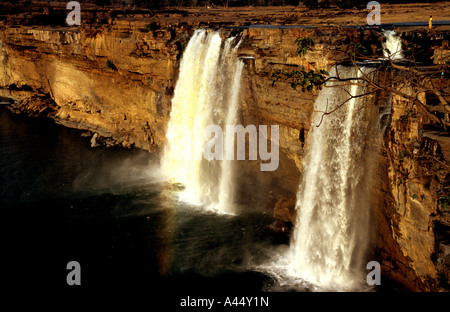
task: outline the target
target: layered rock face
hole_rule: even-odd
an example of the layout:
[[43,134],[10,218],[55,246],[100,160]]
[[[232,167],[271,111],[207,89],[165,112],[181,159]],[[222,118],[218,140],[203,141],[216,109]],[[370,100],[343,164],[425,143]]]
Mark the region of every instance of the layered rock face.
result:
[[440,196],[448,187],[449,179],[448,174],[449,170],[448,159],[443,152],[449,139],[435,134],[436,131],[423,130],[423,126],[432,122],[420,105],[413,106],[401,96],[393,96],[392,123],[385,136],[385,144],[378,171],[379,197],[377,220],[379,237],[376,250],[382,261],[383,270],[393,279],[400,282],[410,290],[437,290],[436,286],[433,282],[436,277],[448,279],[448,260],[444,266],[448,243],[449,212],[439,201]]
[[[150,32],[119,19],[112,24],[96,30],[92,27],[82,28],[7,27],[1,37],[2,47],[0,54],[2,65],[0,72],[1,95],[12,97],[18,104],[33,95],[44,99],[24,102],[17,107],[31,114],[43,113],[44,109],[35,103],[46,103],[52,98],[51,112],[46,107],[45,114],[50,114],[58,123],[71,127],[88,130],[123,146],[134,146],[156,152],[164,145],[166,128],[171,108],[171,101],[178,72],[179,61],[183,50],[193,31],[192,27],[184,25],[168,26]],[[298,92],[282,81],[273,86],[270,74],[279,69],[291,69],[300,65],[307,69],[326,69],[331,63],[331,52],[325,47],[335,41],[336,30],[273,29],[236,29],[222,32],[224,36],[234,35],[243,36],[244,41],[239,54],[255,58],[248,61],[242,83],[241,120],[244,125],[251,124],[280,125],[280,168],[275,172],[257,177],[267,186],[280,185],[288,192],[295,194],[299,178],[303,140],[310,126],[310,117],[317,92]],[[295,39],[301,36],[309,36],[316,42],[315,49],[302,58],[295,54]]]
[[[0,34],[0,95],[12,98],[17,102],[16,109],[35,115],[50,116],[63,125],[97,133],[96,137],[106,137],[118,144],[137,147],[156,152],[164,146],[167,123],[170,115],[171,101],[178,73],[179,59],[194,28],[181,24],[163,27],[157,30],[144,31],[125,20],[117,20],[113,24],[95,29],[91,27],[81,29],[33,27],[5,27]],[[246,66],[242,80],[240,118],[243,125],[280,125],[280,169],[271,173],[259,172],[259,164],[242,164],[242,180],[252,184],[256,180],[266,187],[256,194],[265,202],[270,202],[270,208],[277,207],[275,217],[284,223],[280,227],[295,220],[293,208],[301,173],[305,139],[311,126],[311,117],[318,90],[307,92],[292,89],[288,83],[280,81],[272,85],[271,73],[281,69],[328,69],[339,55],[331,49],[342,42],[344,35],[338,29],[258,28],[224,30],[225,37],[229,34],[243,36],[244,40],[239,52],[241,56],[246,56]],[[426,171],[434,171],[427,165],[404,153],[404,147],[416,144],[419,150],[431,149],[437,143],[420,134],[421,125],[427,121],[409,119],[406,124],[403,117],[408,114],[405,103],[399,98],[394,98],[392,110],[392,124],[388,129],[374,184],[374,199],[374,218],[378,229],[374,244],[376,250],[374,257],[382,262],[384,274],[413,290],[430,290],[431,281],[436,277],[436,235],[433,222],[444,215],[438,213],[436,193],[442,178],[430,178],[430,174],[420,175]],[[297,56],[295,50],[297,37],[310,37],[316,44],[304,57]],[[348,34],[375,42],[380,38],[374,33],[351,29]],[[242,192],[249,194],[248,189],[242,188]],[[247,172],[252,172],[251,182]]]
[[180,54],[180,48],[175,41],[170,29],[162,30],[155,33],[133,33],[117,29],[113,31],[91,30],[48,29],[27,27],[6,28],[2,35],[0,82],[4,95],[20,100],[24,98],[23,91],[20,96],[16,90],[27,90],[40,96],[48,96],[56,103],[53,116],[56,121],[67,126],[98,132],[101,136],[114,138],[118,142],[126,146],[132,145],[149,150],[161,146],[170,109],[170,100],[176,75],[177,60]]

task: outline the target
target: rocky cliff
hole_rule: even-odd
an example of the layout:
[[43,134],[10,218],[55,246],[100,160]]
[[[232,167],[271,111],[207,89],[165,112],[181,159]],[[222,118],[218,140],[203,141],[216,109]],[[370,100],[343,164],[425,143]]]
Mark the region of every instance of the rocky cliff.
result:
[[[171,108],[170,103],[177,77],[179,62],[183,49],[197,24],[181,23],[146,27],[146,23],[136,24],[123,18],[81,28],[3,25],[0,34],[0,95],[15,100],[14,109],[34,115],[50,116],[57,122],[66,126],[91,131],[97,141],[141,148],[157,152],[164,145],[166,128]],[[420,118],[420,111],[411,111],[408,103],[397,97],[392,104],[392,123],[388,125],[374,185],[374,220],[377,226],[374,257],[381,262],[384,275],[412,290],[430,290],[435,283],[438,263],[445,264],[446,241],[445,226],[449,226],[448,213],[439,202],[439,194],[448,183],[448,158],[442,158],[445,142],[422,130],[427,121]],[[328,69],[340,56],[332,48],[350,44],[344,40],[350,36],[371,43],[375,50],[380,44],[380,32],[347,29],[345,34],[337,28],[302,29],[298,28],[234,28],[222,31],[225,37],[230,34],[242,36],[244,40],[239,52],[241,56],[246,56],[246,68],[242,83],[241,120],[243,124],[280,125],[280,169],[269,175],[263,175],[255,169],[253,178],[269,188],[257,195],[276,206],[275,216],[283,222],[281,229],[294,220],[293,206],[301,172],[304,143],[309,129],[313,106],[318,90],[308,92],[294,91],[286,81],[272,85],[271,73],[281,69]],[[300,58],[295,52],[297,37],[311,37],[316,45]],[[435,157],[441,164],[437,169],[429,157]],[[268,192],[271,186],[278,192]],[[247,167],[244,173],[253,170]]]
[[[166,29],[155,32],[133,32],[117,28],[113,30],[95,29],[69,29],[22,27],[9,27],[3,29],[1,35],[1,63],[0,83],[3,87],[2,94],[20,101],[25,96],[23,90],[42,97],[49,97],[56,103],[52,116],[57,122],[72,127],[91,130],[105,137],[110,137],[125,146],[133,145],[145,149],[152,150],[162,144],[170,106],[170,100],[176,75],[177,61],[180,55],[180,46],[175,39],[172,29]],[[183,40],[187,34],[176,39]]]
[[[3,65],[0,70],[0,95],[11,97],[17,102],[17,109],[25,109],[30,113],[42,113],[44,109],[35,103],[48,103],[48,98],[54,101],[51,111],[47,108],[44,114],[50,114],[57,122],[67,126],[98,133],[98,138],[107,138],[107,144],[119,144],[155,151],[164,145],[165,135],[181,53],[194,29],[192,26],[180,25],[163,27],[151,31],[133,26],[122,20],[117,20],[114,24],[96,28],[89,26],[82,28],[72,28],[24,26],[4,27],[0,38],[2,45],[0,60]],[[306,69],[329,67],[332,61],[330,51],[326,49],[326,43],[335,42],[336,30],[274,29],[250,29],[223,30],[223,36],[234,35],[244,36],[244,41],[240,54],[253,57],[247,64],[243,89],[242,122],[246,124],[280,124],[282,157],[288,160],[280,162],[282,166],[275,176],[289,180],[289,190],[294,193],[298,180],[298,170],[301,166],[301,151],[300,132],[307,131],[316,93],[302,93],[291,89],[287,83],[281,82],[273,88],[270,73],[276,70],[302,66]],[[295,55],[295,39],[300,36],[311,36],[316,42],[314,49],[303,58]],[[24,100],[33,95],[34,101]],[[264,177],[270,185],[272,178]],[[36,101],[36,97],[41,97],[43,101]]]
[[432,123],[421,105],[413,105],[402,97],[393,96],[392,122],[385,135],[384,147],[378,172],[379,197],[377,220],[379,237],[376,250],[377,256],[383,259],[382,266],[385,273],[411,290],[437,290],[448,284],[448,253],[450,214],[446,207],[447,198],[445,195],[449,186],[448,146],[449,140],[441,131],[426,130],[426,125]]

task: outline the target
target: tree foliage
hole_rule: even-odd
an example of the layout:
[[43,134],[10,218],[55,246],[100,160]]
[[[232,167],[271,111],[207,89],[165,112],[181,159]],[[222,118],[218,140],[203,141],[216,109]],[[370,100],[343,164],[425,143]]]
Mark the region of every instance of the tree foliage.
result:
[[328,71],[320,69],[315,71],[311,70],[307,71],[301,70],[294,70],[289,72],[282,70],[276,72],[272,74],[273,81],[272,86],[280,79],[282,79],[290,83],[291,86],[295,91],[299,85],[302,89],[301,88],[302,92],[311,91],[315,88],[321,89],[322,85],[325,81]]
[[[315,88],[321,89],[322,84],[324,83],[328,72],[323,69],[306,71],[302,69],[287,71],[283,70],[279,70],[271,74],[271,78],[273,78],[272,87],[277,81],[281,79],[289,82],[292,88],[296,90],[299,85],[301,88],[302,92],[311,91]],[[308,37],[300,37],[295,40],[297,44],[297,48],[296,53],[298,56],[302,57],[315,45],[312,39]]]
[[312,39],[307,37],[307,38],[298,37],[295,41],[297,44],[297,49],[296,54],[302,57],[305,55],[308,50],[314,46],[314,43]]

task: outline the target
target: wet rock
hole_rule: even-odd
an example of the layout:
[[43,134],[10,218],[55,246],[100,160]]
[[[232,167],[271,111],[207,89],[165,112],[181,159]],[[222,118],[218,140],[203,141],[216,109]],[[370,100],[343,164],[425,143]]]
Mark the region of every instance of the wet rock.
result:
[[268,227],[273,231],[279,233],[290,233],[292,226],[285,222],[280,220],[278,220],[274,222]]
[[43,117],[47,116],[52,117],[57,109],[56,103],[47,95],[33,95],[30,97],[22,100],[8,107],[10,110],[16,113],[24,113],[30,116],[37,117]]
[[106,138],[103,143],[108,147],[112,147],[116,145],[117,144],[115,140],[111,138]]
[[94,133],[94,134],[91,139],[90,144],[91,142],[91,147],[94,148],[100,146],[97,141],[98,133]]
[[296,213],[295,207],[296,203],[296,197],[295,195],[291,195],[289,196],[280,198],[276,203],[274,209],[274,218],[286,222],[293,224],[295,223]]

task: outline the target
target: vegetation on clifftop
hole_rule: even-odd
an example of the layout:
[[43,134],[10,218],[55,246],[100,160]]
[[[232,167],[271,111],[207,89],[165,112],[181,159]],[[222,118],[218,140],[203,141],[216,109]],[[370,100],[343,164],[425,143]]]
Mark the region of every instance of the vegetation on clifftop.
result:
[[[327,71],[323,69],[306,71],[302,69],[297,70],[287,71],[283,70],[279,70],[271,74],[271,78],[273,78],[272,86],[280,79],[284,80],[289,83],[295,91],[299,85],[301,87],[302,92],[311,91],[315,88],[321,89],[322,85],[325,81],[328,75]],[[302,57],[315,45],[312,39],[308,37],[300,37],[295,40],[297,47],[296,54],[301,57]]]

